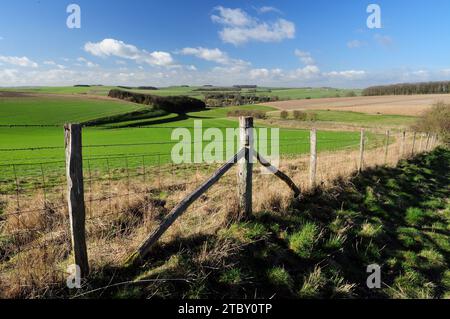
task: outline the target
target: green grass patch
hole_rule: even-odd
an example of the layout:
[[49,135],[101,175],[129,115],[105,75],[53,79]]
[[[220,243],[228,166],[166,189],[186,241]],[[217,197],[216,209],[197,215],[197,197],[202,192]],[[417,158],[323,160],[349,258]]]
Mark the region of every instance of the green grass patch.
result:
[[319,230],[318,226],[309,222],[302,226],[301,230],[300,230],[289,235],[288,240],[289,244],[289,248],[296,253],[300,257],[308,259],[314,257],[314,249],[317,242],[319,238]]
[[288,272],[284,267],[274,267],[270,269],[269,269],[267,273],[267,276],[270,283],[275,286],[280,287],[292,288],[293,284],[293,280],[292,278]]

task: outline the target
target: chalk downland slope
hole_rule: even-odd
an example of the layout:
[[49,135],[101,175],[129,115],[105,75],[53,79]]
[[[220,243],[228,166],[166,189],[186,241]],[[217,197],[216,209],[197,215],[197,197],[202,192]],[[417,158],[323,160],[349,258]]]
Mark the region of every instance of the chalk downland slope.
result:
[[[282,208],[273,201],[267,204],[265,210],[257,212],[252,220],[226,225],[216,234],[192,236],[187,238],[175,238],[155,248],[144,266],[139,268],[108,268],[96,274],[94,286],[109,286],[113,288],[101,291],[102,297],[139,298],[157,297],[168,298],[394,298],[450,298],[450,235],[448,231],[450,216],[449,188],[450,178],[448,168],[450,157],[448,150],[439,149],[431,153],[420,155],[393,168],[381,167],[370,169],[348,181],[336,180],[334,186],[305,196],[300,202],[292,203],[288,208]],[[382,267],[382,289],[369,289],[366,285],[367,265],[375,263]],[[110,284],[112,273],[116,282],[130,282],[130,277],[135,280],[132,284],[116,286]],[[180,278],[185,280],[157,280],[162,278]]]

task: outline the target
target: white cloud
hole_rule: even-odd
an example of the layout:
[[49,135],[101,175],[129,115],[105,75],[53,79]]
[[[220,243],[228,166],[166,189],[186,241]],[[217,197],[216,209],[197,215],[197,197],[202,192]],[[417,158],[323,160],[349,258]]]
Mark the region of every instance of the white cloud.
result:
[[308,65],[303,68],[299,68],[294,71],[291,76],[291,77],[303,79],[309,79],[315,77],[320,76],[320,69],[315,65]]
[[52,66],[56,67],[60,69],[66,69],[66,67],[64,65],[58,64],[56,62],[52,60],[47,60],[49,61],[44,61],[43,64],[48,66]]
[[80,83],[97,83],[107,85],[122,85],[137,86],[142,85],[165,86],[181,84],[194,85],[212,84],[222,86],[246,83],[255,84],[262,86],[301,87],[308,86],[317,87],[324,86],[348,88],[359,88],[379,84],[444,80],[450,75],[450,67],[443,68],[438,70],[426,69],[391,69],[375,71],[368,71],[355,69],[333,70],[322,71],[317,65],[306,65],[299,68],[289,69],[270,68],[265,66],[251,67],[251,65],[220,64],[210,69],[198,69],[194,66],[186,65],[175,68],[163,68],[156,71],[150,71],[143,64],[125,68],[116,65],[106,69],[102,67],[92,68],[76,68],[73,64],[70,69],[60,69],[56,67],[57,62],[50,60],[42,63],[50,67],[35,68],[5,67],[0,68],[0,86],[59,86],[72,85]]
[[364,42],[357,40],[352,40],[347,43],[347,47],[351,49],[363,47],[365,44]]
[[257,8],[257,11],[261,14],[272,12],[274,12],[280,14],[282,13],[281,10],[277,9],[277,8],[270,6],[263,6],[259,8]]
[[219,6],[215,8],[219,15],[212,15],[211,17],[212,21],[220,24],[233,26],[237,27],[241,27],[249,25],[253,23],[253,18],[249,16],[246,12],[238,8],[236,9],[226,8]]
[[146,50],[142,50],[133,45],[124,43],[123,41],[112,39],[105,39],[97,43],[87,42],[84,47],[85,51],[95,56],[104,57],[114,56],[125,59],[133,60],[139,63],[145,63],[154,66],[169,66],[173,65],[173,59],[170,53],[161,51],[147,52]]
[[242,44],[250,41],[271,42],[278,42],[287,39],[291,39],[295,37],[295,23],[280,18],[272,22],[267,22],[261,21],[256,18],[249,16],[246,12],[241,9],[232,9],[219,6],[216,9],[218,15],[212,15],[211,17],[212,21],[222,25],[223,27],[219,34],[222,40],[226,43],[230,43],[236,45]]
[[240,65],[242,66],[250,64],[248,62],[238,59],[234,59],[230,58],[226,52],[224,52],[217,48],[212,49],[200,47],[194,48],[188,47],[182,49],[179,53],[183,55],[192,55],[198,58],[208,61],[213,62],[224,65]]
[[334,71],[326,73],[325,72],[325,76],[332,78],[343,78],[351,80],[364,78],[363,77],[366,75],[366,72],[362,70],[349,70],[345,71]]
[[27,57],[4,56],[0,56],[0,62],[8,63],[9,64],[18,66],[22,67],[26,67],[37,68],[38,66],[38,64],[36,62],[32,61]]
[[260,68],[258,69],[254,69],[250,70],[250,77],[251,79],[266,78],[270,75],[270,71],[268,69],[264,68]]
[[90,61],[85,58],[81,57],[77,58],[77,61],[82,63],[89,68],[94,68],[99,66],[99,65],[94,63]]
[[296,49],[294,52],[294,53],[300,60],[303,64],[308,65],[316,65],[315,60],[314,60],[309,52],[303,51]]

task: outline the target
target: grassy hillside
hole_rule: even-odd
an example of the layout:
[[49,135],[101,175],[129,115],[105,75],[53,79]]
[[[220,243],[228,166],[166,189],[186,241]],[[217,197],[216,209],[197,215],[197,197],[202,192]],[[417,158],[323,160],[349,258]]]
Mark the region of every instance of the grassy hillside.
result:
[[[360,90],[350,90],[326,88],[271,88],[259,87],[254,94],[254,92],[244,88],[240,93],[247,94],[247,93],[252,94],[274,96],[278,96],[280,100],[291,99],[318,98],[328,97],[345,96],[348,92],[352,91],[359,95],[360,95]],[[93,86],[89,87],[34,87],[12,88],[0,88],[0,91],[14,91],[34,93],[59,94],[84,94],[106,96],[111,89],[117,89],[119,87],[107,86]],[[189,87],[183,86],[173,86],[171,87],[163,87],[156,90],[149,90],[127,89],[130,91],[141,93],[165,96],[178,95],[183,95],[200,98],[203,98],[205,93],[208,88],[193,86]]]
[[135,104],[122,101],[65,97],[31,96],[21,96],[19,97],[0,97],[0,125],[25,124],[30,125],[34,125],[38,124],[43,125],[64,124],[66,122],[84,122],[98,118],[120,114],[142,109],[142,105]]
[[[232,224],[213,235],[172,240],[155,248],[144,266],[139,268],[105,268],[95,274],[90,285],[94,287],[112,287],[101,291],[101,297],[130,298],[162,297],[167,298],[350,298],[450,298],[450,201],[450,154],[448,150],[439,149],[432,153],[421,155],[394,168],[379,168],[368,170],[346,182],[336,181],[335,186],[330,189],[307,195],[299,202],[293,202],[288,210],[269,210],[256,213],[252,220]],[[374,263],[381,266],[382,289],[370,289],[366,287],[367,266]],[[157,281],[161,278],[182,278],[186,280]],[[95,290],[88,297],[98,296]],[[128,283],[114,286],[116,282]]]
[[[28,124],[35,125],[61,125],[67,122],[80,122],[89,121],[96,118],[111,117],[118,122],[101,127],[89,127],[84,129],[83,142],[84,146],[111,144],[115,146],[107,147],[84,148],[84,157],[89,158],[117,155],[170,154],[172,147],[177,141],[171,141],[172,129],[178,127],[186,127],[192,132],[195,120],[203,120],[203,127],[218,127],[224,132],[226,127],[237,127],[237,118],[227,118],[227,112],[240,109],[267,111],[274,109],[257,105],[211,109],[199,112],[192,112],[185,115],[168,114],[163,116],[134,119],[115,115],[127,113],[142,109],[143,106],[125,102],[74,97],[48,96],[23,97],[0,98],[0,125]],[[15,163],[35,163],[51,161],[62,161],[64,157],[63,130],[58,127],[0,127],[0,148],[1,154],[0,165]],[[281,129],[280,134],[282,152],[295,154],[307,152],[308,148],[309,132],[305,130],[291,129]],[[348,132],[319,132],[319,148],[324,149],[332,149],[351,146],[358,144],[358,133]],[[45,149],[29,150],[20,150],[27,148],[41,148]],[[324,140],[332,140],[332,142],[320,143]],[[122,144],[139,144],[129,146]],[[145,128],[139,128],[135,126],[145,126]],[[13,149],[16,151],[4,151]]]

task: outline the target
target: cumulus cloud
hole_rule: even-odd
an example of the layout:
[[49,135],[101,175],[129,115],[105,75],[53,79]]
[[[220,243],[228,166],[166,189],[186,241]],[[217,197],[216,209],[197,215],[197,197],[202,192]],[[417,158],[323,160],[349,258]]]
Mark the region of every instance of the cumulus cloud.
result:
[[244,44],[250,41],[269,42],[278,42],[287,39],[291,39],[295,37],[295,23],[280,18],[272,22],[265,22],[251,16],[240,8],[235,9],[227,8],[220,6],[214,9],[216,13],[211,16],[212,21],[223,26],[219,34],[222,40],[226,43],[230,43],[236,45]]
[[48,66],[60,68],[58,69],[66,69],[66,67],[64,65],[58,64],[54,61],[52,60],[46,60],[48,61],[44,61],[43,64]]
[[85,44],[84,49],[87,52],[95,56],[102,57],[108,57],[112,56],[136,61],[138,63],[145,63],[154,66],[169,66],[173,65],[173,59],[170,53],[161,51],[147,52],[146,50],[142,50],[131,44],[127,44],[122,41],[114,39],[105,39],[97,43],[89,42]]
[[270,75],[270,71],[268,69],[264,68],[260,68],[258,69],[254,69],[250,70],[249,74],[251,79],[266,78]]
[[[211,84],[216,85],[233,85],[237,83],[253,83],[258,85],[295,87],[306,86],[326,86],[355,88],[377,84],[403,82],[422,80],[422,77],[417,73],[422,70],[384,70],[376,73],[359,70],[343,70],[327,72],[322,72],[315,66],[306,66],[302,68],[292,69],[246,68],[237,68],[233,66],[221,66],[208,70],[192,70],[188,68],[166,69],[156,72],[150,72],[138,69],[132,70],[114,70],[98,68],[86,68],[75,70],[70,69],[24,68],[0,68],[0,86],[47,85],[73,85],[79,83],[100,83],[106,85],[124,85],[137,86],[150,83],[156,86],[165,86],[183,83],[193,85]],[[445,76],[445,72],[450,71],[446,69],[429,71],[429,80],[442,80]]]
[[299,68],[294,71],[293,73],[294,77],[298,78],[309,79],[313,77],[320,76],[320,69],[315,65],[308,65],[303,68]]
[[81,63],[87,67],[90,68],[98,67],[99,65],[94,63],[90,61],[85,58],[81,57],[77,58],[77,61]]
[[213,14],[211,17],[212,21],[220,24],[233,26],[238,27],[243,27],[252,24],[254,21],[254,19],[241,9],[238,8],[234,9],[229,8],[225,8],[219,5],[216,9],[219,15]]
[[328,77],[333,78],[343,78],[351,80],[364,78],[363,77],[366,75],[366,72],[362,70],[349,70],[345,71],[334,71],[326,73],[324,74]]
[[316,64],[315,61],[309,52],[303,51],[296,49],[294,52],[294,53],[300,60],[303,64],[308,65],[314,65]]
[[38,64],[27,57],[4,56],[0,56],[0,62],[2,62],[13,65],[22,67],[26,67],[37,68],[38,66]]
[[192,48],[193,47],[188,47],[182,49],[179,53],[183,55],[191,55],[204,60],[207,61],[213,62],[224,65],[242,65],[240,66],[248,65],[249,63],[239,59],[233,59],[229,57],[227,53],[217,48],[212,49],[200,47]]
[[266,13],[273,12],[280,14],[282,13],[281,10],[278,9],[274,7],[270,6],[263,6],[259,8],[257,8],[257,11],[262,14]]

